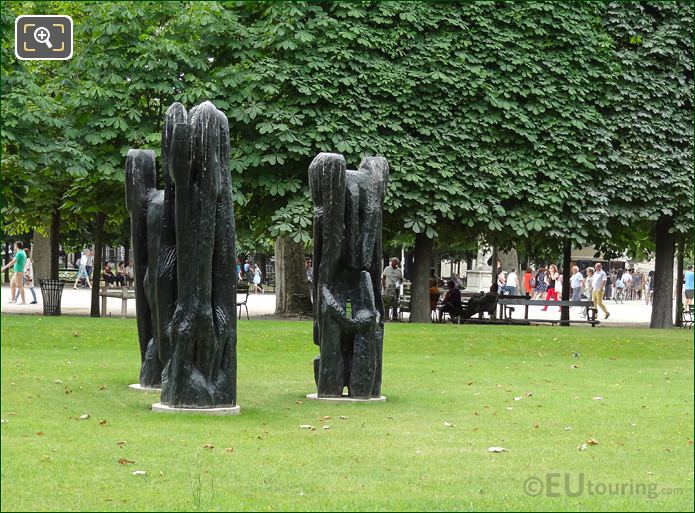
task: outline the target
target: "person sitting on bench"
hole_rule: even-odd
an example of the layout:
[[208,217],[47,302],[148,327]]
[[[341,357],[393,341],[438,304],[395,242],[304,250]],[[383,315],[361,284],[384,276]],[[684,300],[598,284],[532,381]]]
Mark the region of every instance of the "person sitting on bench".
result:
[[495,315],[498,296],[498,287],[496,283],[492,284],[488,293],[475,296],[470,298],[462,314],[462,319],[469,319],[475,315],[478,314],[487,312],[491,317]]
[[444,297],[442,306],[439,310],[439,320],[441,323],[445,312],[448,313],[453,318],[461,315],[462,304],[460,291],[451,279],[447,283],[448,290]]
[[102,278],[107,284],[112,285],[116,283],[120,286],[125,286],[125,276],[121,275],[115,276],[108,262],[106,262],[103,269],[102,274]]

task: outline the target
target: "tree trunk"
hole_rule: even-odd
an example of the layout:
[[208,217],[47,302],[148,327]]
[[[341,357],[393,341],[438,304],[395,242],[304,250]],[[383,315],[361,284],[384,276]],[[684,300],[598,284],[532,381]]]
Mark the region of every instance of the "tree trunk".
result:
[[[561,301],[568,301],[570,298],[570,281],[571,277],[570,275],[571,271],[570,267],[571,253],[571,239],[565,239],[563,246],[563,261],[562,272],[563,276],[562,285]],[[570,308],[567,306],[561,306],[561,326],[570,326]]]
[[59,256],[60,234],[61,219],[57,206],[52,214],[50,233],[50,279],[59,279]]
[[411,303],[410,322],[431,323],[431,312],[429,298],[429,288],[430,266],[434,244],[434,240],[427,237],[424,233],[416,234],[415,242],[411,292]]
[[671,225],[670,219],[663,218],[657,223],[655,237],[656,247],[655,264],[654,287],[652,310],[650,328],[671,328],[673,324],[673,268],[675,248],[674,236],[668,232]]
[[34,283],[38,285],[41,279],[46,279],[50,278],[51,265],[50,256],[51,250],[50,237],[45,237],[35,230],[32,245],[31,258],[34,277]]
[[675,298],[676,302],[676,310],[674,322],[674,326],[682,327],[683,296],[683,287],[684,265],[684,244],[682,241],[678,243],[677,259],[676,286]]
[[309,295],[309,285],[307,281],[304,263],[304,245],[293,241],[291,237],[285,235],[276,239],[275,248],[275,278],[276,308],[275,315],[297,315],[302,312],[292,297],[294,293]]
[[100,211],[96,216],[96,230],[94,254],[92,282],[91,309],[90,313],[91,317],[100,317],[100,298],[99,294],[100,288],[100,278],[102,266],[103,233],[106,215]]

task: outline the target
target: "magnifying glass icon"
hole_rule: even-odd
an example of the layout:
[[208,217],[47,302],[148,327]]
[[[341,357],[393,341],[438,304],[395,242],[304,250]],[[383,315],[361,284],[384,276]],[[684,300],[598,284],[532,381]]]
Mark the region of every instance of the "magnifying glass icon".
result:
[[49,30],[44,27],[40,26],[34,32],[34,38],[37,42],[41,44],[45,44],[50,50],[52,47],[50,40],[50,34]]

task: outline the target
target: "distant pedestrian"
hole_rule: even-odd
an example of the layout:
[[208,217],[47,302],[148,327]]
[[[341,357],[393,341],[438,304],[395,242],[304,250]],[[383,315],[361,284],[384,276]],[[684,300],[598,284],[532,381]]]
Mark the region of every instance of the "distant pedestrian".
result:
[[23,244],[21,241],[17,241],[14,246],[15,252],[13,259],[1,269],[3,272],[10,267],[13,266],[14,273],[11,282],[11,299],[8,303],[16,303],[15,295],[18,289],[22,300],[22,304],[26,304],[24,288],[24,274],[27,258],[26,254],[23,250]]
[[504,271],[500,269],[497,276],[497,283],[500,296],[501,295],[507,294],[506,279],[505,273]]
[[454,318],[461,316],[462,302],[460,290],[456,286],[454,282],[451,279],[447,284],[448,289],[442,301],[442,305],[439,309],[438,317],[440,322],[442,322],[444,314],[448,313],[452,322]]
[[615,293],[613,296],[616,303],[619,301],[622,303],[624,299],[624,291],[625,285],[623,279],[624,270],[620,269],[617,273],[615,280]]
[[531,296],[534,288],[535,282],[531,284],[533,279],[532,270],[531,268],[527,268],[524,274],[523,281],[523,286],[525,295]]
[[[37,304],[37,299],[34,287],[33,269],[32,262],[30,256],[30,252],[29,248],[25,248],[24,251],[27,257],[25,268],[24,279],[24,288],[28,288],[31,293],[33,297],[33,301],[29,304]],[[18,290],[13,300],[17,301],[20,294]]]
[[91,285],[87,269],[88,255],[88,250],[84,250],[82,256],[79,260],[79,265],[78,272],[73,288],[76,289],[79,282],[85,279],[85,285],[84,283],[83,288],[89,287],[91,290]]
[[535,277],[535,292],[534,299],[542,298],[542,297],[547,291],[548,284],[546,279],[547,275],[547,271],[545,267],[540,267]]
[[507,290],[509,295],[516,295],[518,286],[518,277],[516,273],[516,268],[513,268],[511,272],[507,276],[506,280],[506,284]]
[[393,257],[390,261],[389,265],[383,270],[381,279],[383,292],[383,301],[385,309],[385,321],[389,319],[389,314],[391,313],[390,319],[393,321],[398,321],[398,307],[400,292],[400,285],[403,280],[403,275],[402,271],[399,267],[399,258]]
[[[579,269],[577,265],[572,268],[573,273],[570,282],[572,293],[572,301],[581,301],[581,293],[583,288],[584,282],[584,278]],[[583,309],[579,306],[580,310]]]
[[[546,300],[549,301],[551,300],[558,301],[558,296],[555,288],[557,280],[559,279],[559,275],[557,267],[555,264],[550,264],[548,272],[546,276],[547,287]],[[547,305],[543,309],[543,311],[547,311],[549,305],[545,304]]]
[[257,265],[253,265],[253,277],[254,293],[258,293],[259,290],[263,294],[264,292],[263,288],[261,286],[262,277],[260,267]]
[[90,248],[86,249],[86,254],[87,256],[85,265],[87,273],[91,278],[93,271],[94,251]]
[[605,315],[605,319],[609,318],[610,314],[603,303],[604,290],[607,279],[606,273],[602,269],[602,263],[595,263],[595,272],[592,279],[592,298],[595,308],[601,308]]
[[689,265],[685,273],[684,278],[684,285],[685,307],[686,312],[692,304],[695,292],[695,273],[693,269],[693,265]]
[[632,284],[632,276],[630,270],[626,269],[623,275],[622,279],[624,286],[624,297],[629,300],[633,299]]

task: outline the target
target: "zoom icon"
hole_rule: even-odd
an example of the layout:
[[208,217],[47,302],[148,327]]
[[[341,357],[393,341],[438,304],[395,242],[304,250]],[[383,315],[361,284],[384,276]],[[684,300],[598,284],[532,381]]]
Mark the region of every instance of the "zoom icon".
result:
[[73,53],[73,23],[70,16],[58,15],[23,15],[16,18],[15,23],[15,56],[21,60],[66,60],[71,58]]

